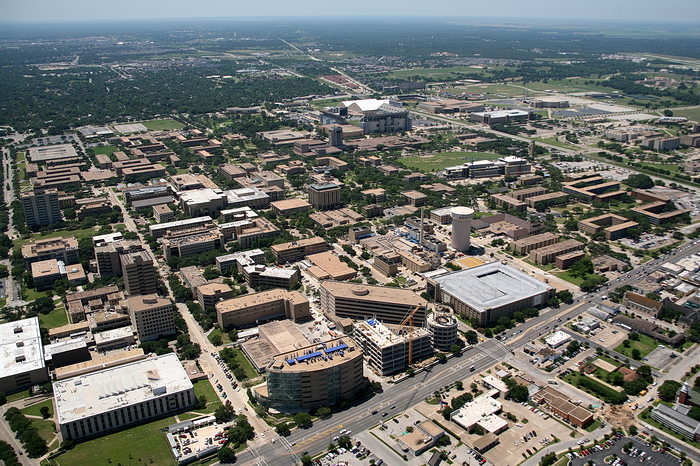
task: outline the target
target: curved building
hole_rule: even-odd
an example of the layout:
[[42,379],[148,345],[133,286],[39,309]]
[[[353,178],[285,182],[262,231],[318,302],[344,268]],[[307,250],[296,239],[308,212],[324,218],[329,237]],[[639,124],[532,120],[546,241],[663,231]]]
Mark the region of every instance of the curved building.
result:
[[344,338],[304,347],[276,355],[268,366],[266,383],[253,389],[255,396],[261,404],[284,412],[306,411],[323,406],[330,406],[352,397],[359,391],[365,388],[367,382],[363,375],[363,353],[348,336]]
[[449,351],[451,346],[457,342],[458,336],[458,322],[453,312],[449,309],[435,311],[430,313],[427,318],[427,327],[431,335],[431,344],[434,349],[445,351]]
[[470,246],[471,220],[474,214],[474,210],[468,207],[455,207],[451,209],[452,225],[452,239],[451,244],[454,249],[459,252],[465,252],[469,250]]

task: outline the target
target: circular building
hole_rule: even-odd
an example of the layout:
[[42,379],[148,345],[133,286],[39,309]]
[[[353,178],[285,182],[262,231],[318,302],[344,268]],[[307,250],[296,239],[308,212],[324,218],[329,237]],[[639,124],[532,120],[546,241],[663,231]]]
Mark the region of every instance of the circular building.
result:
[[470,246],[471,220],[474,214],[474,209],[467,207],[455,207],[451,209],[452,225],[452,235],[451,244],[454,249],[459,252],[465,252],[469,250]]
[[436,310],[429,314],[427,318],[427,327],[431,334],[431,343],[434,349],[445,351],[449,351],[451,346],[457,342],[458,336],[458,322],[451,309],[445,308],[446,309]]

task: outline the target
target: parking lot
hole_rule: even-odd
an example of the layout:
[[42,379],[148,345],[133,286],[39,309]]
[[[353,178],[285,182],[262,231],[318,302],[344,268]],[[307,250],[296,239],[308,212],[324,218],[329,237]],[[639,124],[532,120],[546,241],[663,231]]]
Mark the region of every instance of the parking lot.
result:
[[[573,466],[582,466],[587,464],[590,460],[597,464],[604,464],[604,459],[614,454],[627,464],[631,465],[636,464],[641,464],[657,466],[667,466],[676,465],[680,462],[678,458],[667,452],[657,451],[653,451],[652,447],[648,446],[636,437],[632,439],[624,437],[615,442],[612,447],[573,459],[570,464]],[[630,455],[623,452],[623,446],[631,440],[633,443],[633,449],[639,450]]]

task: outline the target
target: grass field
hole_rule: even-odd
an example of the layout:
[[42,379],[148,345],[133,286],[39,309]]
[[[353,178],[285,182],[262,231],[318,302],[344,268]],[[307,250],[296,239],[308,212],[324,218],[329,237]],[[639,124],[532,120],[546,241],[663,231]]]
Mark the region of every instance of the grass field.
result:
[[658,342],[654,339],[650,337],[645,335],[639,334],[639,340],[631,340],[629,348],[626,348],[621,344],[613,350],[628,357],[632,359],[632,349],[639,349],[642,358],[646,357],[650,352],[657,348]]
[[677,164],[668,164],[658,163],[644,162],[643,165],[649,167],[665,169],[670,171],[672,175],[678,173],[679,169],[679,165]]
[[173,416],[109,435],[77,444],[73,449],[55,459],[56,463],[63,466],[108,464],[119,465],[117,464],[127,465],[150,464],[174,466],[176,463],[171,453],[167,442],[161,429],[176,422]]
[[8,403],[13,402],[30,397],[29,391],[25,389],[19,392],[14,393],[10,395],[7,395],[7,399]]
[[258,377],[260,374],[252,365],[248,359],[240,349],[234,347],[234,351],[236,355],[236,360],[245,371],[248,378],[251,379]]
[[171,119],[162,119],[160,120],[143,121],[139,123],[141,123],[148,128],[148,130],[154,131],[167,130],[174,130],[181,129],[185,126],[181,123]]
[[47,444],[51,443],[54,438],[55,438],[56,434],[54,431],[55,424],[53,421],[49,420],[31,419],[32,423],[37,429],[39,435],[47,441]]
[[119,149],[115,146],[108,145],[108,146],[93,147],[92,150],[93,150],[95,154],[103,154],[110,155],[114,152],[118,151]]
[[458,79],[457,73],[472,74],[478,73],[487,75],[491,74],[480,69],[467,66],[462,66],[460,67],[438,68],[420,68],[401,70],[389,73],[389,79],[407,79],[415,76],[431,78],[441,80],[453,80]]
[[75,236],[78,241],[83,238],[87,237],[91,237],[95,235],[97,231],[95,228],[88,228],[90,229],[63,230],[51,232],[43,235],[38,233],[32,235],[31,238],[25,239],[19,239],[14,242],[15,247],[19,247],[29,242],[39,240],[58,237],[66,237]]
[[40,413],[41,408],[45,406],[49,408],[50,413],[53,414],[54,408],[52,398],[47,400],[43,401],[34,405],[24,408],[20,410],[23,414],[28,415],[41,416],[41,411]]
[[[203,413],[212,413],[222,404],[214,388],[209,380],[200,380],[193,383],[196,398],[198,398],[203,395],[207,400],[207,405],[205,409],[200,410],[196,410],[196,412]],[[219,381],[223,384],[224,382]]]
[[[555,275],[577,286],[580,286],[582,282],[583,284],[584,279],[582,279],[579,277],[574,277],[570,276],[568,270],[567,272],[563,272],[555,273]],[[595,274],[590,274],[585,278],[593,278],[597,276],[599,276]]]
[[439,153],[429,156],[424,157],[416,156],[405,157],[401,159],[402,163],[411,168],[424,172],[428,172],[442,169],[446,167],[458,165],[473,160],[493,160],[502,157],[501,155],[492,153],[474,152],[447,152]]
[[224,344],[231,343],[230,339],[227,332],[223,332],[220,328],[216,328],[209,334],[207,338],[208,338],[210,342],[212,342],[212,338],[217,335],[220,335],[222,338],[222,343]]
[[690,109],[673,111],[674,116],[685,117],[686,117],[690,120],[692,120],[696,121],[700,120],[700,107],[698,108]]
[[39,292],[31,288],[27,288],[23,286],[22,294],[25,301],[33,301],[39,298],[45,297],[51,295],[51,291],[45,291]]
[[68,324],[68,319],[65,307],[61,302],[52,312],[46,315],[42,314],[39,314],[39,321],[41,322],[42,326],[50,329],[62,326]]

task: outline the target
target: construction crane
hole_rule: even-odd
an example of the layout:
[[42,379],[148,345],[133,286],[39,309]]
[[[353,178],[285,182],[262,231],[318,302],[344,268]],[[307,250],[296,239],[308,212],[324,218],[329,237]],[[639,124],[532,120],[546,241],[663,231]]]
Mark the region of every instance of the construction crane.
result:
[[399,334],[408,323],[409,330],[409,334],[408,361],[408,366],[412,365],[412,360],[413,352],[412,354],[413,336],[413,316],[422,306],[418,305],[413,308],[398,326],[395,333]]

